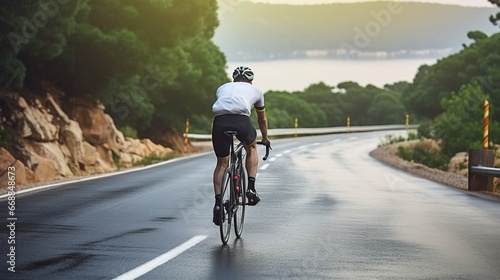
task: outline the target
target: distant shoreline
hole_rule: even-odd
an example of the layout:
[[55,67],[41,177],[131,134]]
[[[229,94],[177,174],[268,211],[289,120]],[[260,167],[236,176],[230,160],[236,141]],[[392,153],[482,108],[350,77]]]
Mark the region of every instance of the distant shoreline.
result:
[[266,92],[270,90],[283,91],[302,91],[311,85],[322,82],[330,86],[336,86],[340,83],[350,81],[355,82],[362,86],[370,84],[382,88],[386,84],[391,84],[400,81],[412,82],[420,66],[424,64],[430,65],[435,63],[438,59],[418,59],[413,59],[344,60],[324,59],[291,59],[256,61],[228,61],[227,75],[229,77],[235,67],[243,65],[248,66],[254,70],[255,74],[254,84]]
[[278,54],[271,54],[273,53],[258,56],[250,53],[241,53],[237,55],[232,55],[227,57],[227,62],[238,61],[265,61],[288,60],[364,60],[387,60],[410,59],[436,59],[448,56],[459,51],[451,48],[446,48],[444,49],[405,50],[389,52],[390,51],[381,51],[363,52],[355,50],[338,49],[336,50],[316,50],[294,51]]

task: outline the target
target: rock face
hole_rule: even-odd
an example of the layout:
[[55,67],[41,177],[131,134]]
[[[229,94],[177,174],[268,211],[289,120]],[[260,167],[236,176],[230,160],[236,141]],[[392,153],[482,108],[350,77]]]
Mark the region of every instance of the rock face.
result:
[[172,149],[156,144],[147,139],[137,139],[125,138],[121,132],[117,129],[111,117],[105,113],[104,106],[99,103],[81,100],[74,100],[68,113],[63,110],[55,97],[59,94],[48,91],[45,97],[37,97],[25,98],[23,92],[10,92],[0,99],[0,129],[7,131],[11,138],[9,147],[0,147],[0,193],[5,193],[8,180],[6,172],[9,166],[14,166],[16,174],[16,184],[18,189],[30,184],[57,180],[70,177],[108,172],[133,166],[135,162],[152,155],[163,156],[173,153]]

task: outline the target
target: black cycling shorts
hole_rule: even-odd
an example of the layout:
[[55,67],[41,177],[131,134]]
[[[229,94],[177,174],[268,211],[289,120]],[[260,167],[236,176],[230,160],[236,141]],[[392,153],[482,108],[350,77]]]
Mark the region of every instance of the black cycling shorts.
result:
[[225,157],[229,155],[230,151],[230,147],[231,139],[223,132],[228,131],[236,131],[237,133],[236,138],[241,142],[246,145],[248,145],[252,143],[256,140],[257,134],[255,127],[252,124],[249,117],[245,115],[219,115],[214,118],[212,130],[212,142],[213,148],[217,157]]

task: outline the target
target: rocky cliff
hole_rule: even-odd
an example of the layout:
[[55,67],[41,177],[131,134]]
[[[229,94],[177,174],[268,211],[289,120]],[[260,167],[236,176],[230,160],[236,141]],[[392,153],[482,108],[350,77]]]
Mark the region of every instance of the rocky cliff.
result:
[[134,139],[126,137],[116,128],[110,116],[106,113],[103,105],[94,101],[83,99],[72,99],[62,108],[58,97],[64,95],[56,89],[49,89],[43,97],[33,94],[27,90],[13,91],[2,94],[0,101],[0,128],[2,132],[0,147],[0,193],[6,193],[8,182],[8,166],[15,166],[16,184],[17,190],[33,184],[52,181],[79,176],[103,173],[114,171],[120,168],[129,168],[148,156],[165,157],[175,152],[171,148],[156,144],[148,139]]

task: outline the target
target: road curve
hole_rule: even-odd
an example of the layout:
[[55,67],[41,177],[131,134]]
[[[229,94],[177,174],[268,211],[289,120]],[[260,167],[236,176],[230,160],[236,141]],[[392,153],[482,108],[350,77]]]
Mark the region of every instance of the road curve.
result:
[[[0,201],[1,236],[0,241],[0,279],[396,279],[500,279],[500,202],[477,196],[398,171],[367,156],[388,132],[369,132],[306,137],[273,141],[270,159],[260,164],[256,187],[263,201],[254,207],[248,207],[243,238],[235,239],[233,234],[228,245],[221,245],[217,227],[210,222],[213,199],[211,179],[214,166],[214,156],[209,153],[170,162],[134,172],[81,182],[69,182],[59,187],[16,196],[15,220],[9,220],[7,199]],[[12,266],[8,262],[11,257],[14,248],[15,272],[9,271]],[[14,238],[15,244],[8,244]]]

